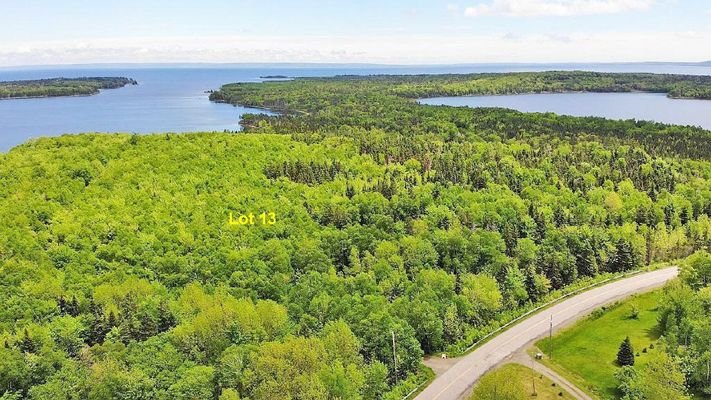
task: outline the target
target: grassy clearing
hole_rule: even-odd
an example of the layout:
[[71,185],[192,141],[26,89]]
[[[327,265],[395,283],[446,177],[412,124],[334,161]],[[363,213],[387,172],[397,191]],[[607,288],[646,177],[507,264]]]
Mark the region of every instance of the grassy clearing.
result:
[[[552,341],[553,351],[553,359],[544,358],[543,362],[556,370],[582,389],[587,391],[604,399],[618,398],[617,383],[614,374],[618,367],[615,360],[619,346],[626,336],[629,336],[636,354],[636,366],[645,366],[648,356],[642,351],[658,340],[657,323],[657,304],[661,291],[655,291],[633,297],[625,301],[598,311],[572,327],[554,336]],[[536,343],[537,348],[547,354],[550,350],[550,343],[547,338]],[[636,319],[632,317],[633,307],[639,311]]]
[[[487,400],[491,399],[504,400],[522,400],[534,398],[540,400],[567,399],[573,399],[573,397],[556,385],[549,379],[527,367],[517,364],[507,364],[486,374],[475,387],[469,400]],[[534,381],[536,390],[534,395]]]

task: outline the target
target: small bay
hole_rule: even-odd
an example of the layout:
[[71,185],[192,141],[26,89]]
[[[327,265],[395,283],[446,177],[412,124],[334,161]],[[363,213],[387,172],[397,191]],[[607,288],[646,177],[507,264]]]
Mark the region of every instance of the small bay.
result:
[[437,97],[418,100],[421,104],[466,107],[495,107],[508,108],[524,112],[551,112],[562,115],[581,116],[591,116],[625,120],[630,119],[653,121],[670,124],[698,126],[711,131],[711,100],[677,99],[668,98],[665,94],[651,93],[559,93],[475,96]]

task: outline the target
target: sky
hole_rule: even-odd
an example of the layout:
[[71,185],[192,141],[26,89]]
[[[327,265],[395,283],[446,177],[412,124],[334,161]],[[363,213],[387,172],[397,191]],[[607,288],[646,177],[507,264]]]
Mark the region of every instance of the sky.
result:
[[167,62],[250,63],[283,62],[417,64],[682,61],[694,62],[711,60],[711,0],[360,0],[352,1],[283,0],[0,0],[0,66],[106,63],[158,63]]

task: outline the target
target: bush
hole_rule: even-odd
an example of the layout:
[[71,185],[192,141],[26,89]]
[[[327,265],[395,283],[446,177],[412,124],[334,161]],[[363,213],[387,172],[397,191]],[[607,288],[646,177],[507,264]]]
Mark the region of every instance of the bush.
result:
[[639,309],[636,304],[632,303],[631,306],[629,317],[631,319],[635,319],[636,321],[639,317],[639,313],[640,313]]

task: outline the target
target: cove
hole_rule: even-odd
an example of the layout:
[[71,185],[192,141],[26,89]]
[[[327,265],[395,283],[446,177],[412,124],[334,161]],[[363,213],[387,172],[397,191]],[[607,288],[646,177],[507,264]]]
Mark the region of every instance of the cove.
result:
[[670,99],[665,94],[651,93],[584,93],[524,94],[488,96],[464,96],[427,98],[418,100],[420,104],[465,107],[497,107],[508,108],[524,112],[551,112],[562,115],[602,117],[612,119],[629,119],[646,120],[670,124],[698,126],[711,131],[711,100]]

